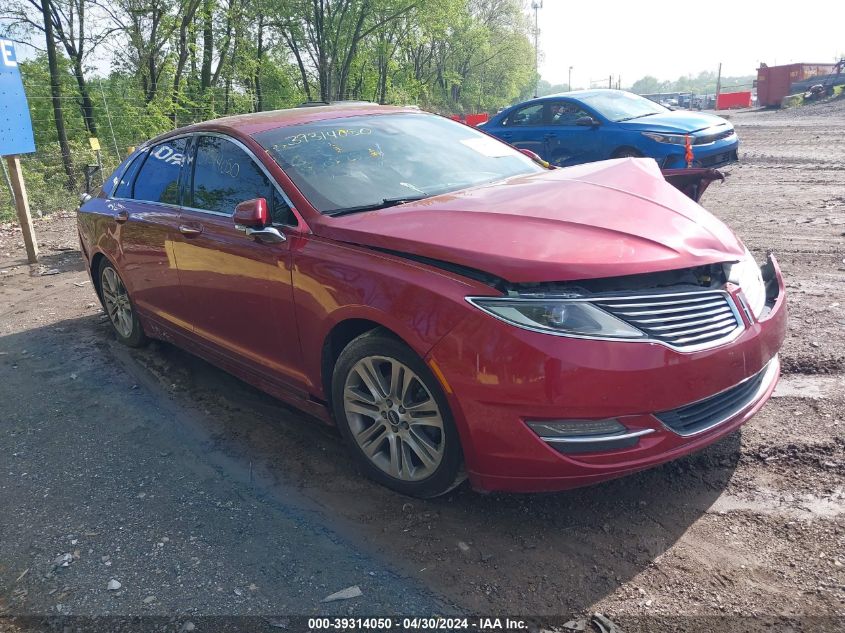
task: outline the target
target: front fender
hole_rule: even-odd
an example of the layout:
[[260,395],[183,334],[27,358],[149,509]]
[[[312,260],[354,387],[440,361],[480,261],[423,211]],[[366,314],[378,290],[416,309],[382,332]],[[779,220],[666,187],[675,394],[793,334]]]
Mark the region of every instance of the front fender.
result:
[[471,310],[464,297],[490,289],[484,284],[413,261],[364,247],[309,236],[297,238],[297,244],[293,245],[293,290],[306,380],[324,397],[322,379],[322,348],[332,329],[340,323],[352,319],[367,320],[391,330],[423,359],[430,349],[461,322]]

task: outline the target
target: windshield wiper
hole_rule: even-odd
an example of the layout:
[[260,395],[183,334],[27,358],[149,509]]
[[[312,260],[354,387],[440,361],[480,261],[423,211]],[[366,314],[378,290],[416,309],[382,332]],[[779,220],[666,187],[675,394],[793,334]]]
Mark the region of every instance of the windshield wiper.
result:
[[655,115],[660,113],[657,112],[653,112],[645,114],[624,118],[616,120],[616,122],[619,122],[632,120],[645,117]]
[[400,205],[409,202],[417,201],[429,197],[429,195],[421,195],[417,196],[410,196],[389,198],[385,198],[380,202],[352,207],[342,208],[324,213],[329,216],[334,217],[360,212],[376,210],[387,208]]

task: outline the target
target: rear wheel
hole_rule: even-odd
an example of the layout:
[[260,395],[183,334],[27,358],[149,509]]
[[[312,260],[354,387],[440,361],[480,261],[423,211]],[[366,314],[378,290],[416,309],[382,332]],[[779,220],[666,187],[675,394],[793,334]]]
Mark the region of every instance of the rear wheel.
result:
[[139,347],[145,344],[148,340],[143,331],[125,285],[113,265],[108,260],[103,259],[99,267],[100,289],[104,307],[119,341],[124,344],[131,347]]
[[424,498],[445,494],[464,479],[460,469],[462,458],[458,437],[447,402],[437,381],[423,361],[400,341],[376,331],[364,334],[351,342],[342,352],[335,366],[332,384],[333,408],[339,429],[351,446],[356,457],[370,477],[380,483],[401,493]]

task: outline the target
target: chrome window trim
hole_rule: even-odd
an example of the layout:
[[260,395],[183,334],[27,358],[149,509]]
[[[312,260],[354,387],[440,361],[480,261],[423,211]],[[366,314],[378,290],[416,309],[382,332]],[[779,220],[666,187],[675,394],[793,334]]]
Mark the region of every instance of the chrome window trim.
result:
[[[182,209],[181,206],[168,203],[158,202],[143,200],[136,199],[118,198],[111,198],[110,201],[117,201],[130,202],[158,206],[178,211]],[[132,214],[130,210],[130,217]]]
[[[498,296],[468,296],[464,299],[476,308],[488,315],[514,327],[543,334],[567,338],[625,343],[644,343],[661,345],[680,353],[691,353],[715,348],[732,342],[746,330],[745,322],[740,313],[732,296],[726,290],[704,290],[658,294],[633,294],[595,295],[587,297],[539,296],[522,295],[518,297]],[[536,302],[544,299],[577,302],[599,303],[603,301],[631,298],[642,299],[676,297],[708,294],[723,296],[736,320],[737,327],[722,338],[704,343],[680,347],[665,341],[644,336],[639,338],[631,338],[575,334],[564,332],[556,332],[552,330],[515,323],[491,312],[476,303],[477,300],[487,301],[494,300],[505,302]],[[601,309],[613,318],[619,318],[596,305],[596,309]],[[635,325],[628,324],[637,329]]]
[[[295,208],[293,203],[263,163],[250,148],[249,148],[240,140],[226,134],[214,131],[204,131],[200,130],[193,133],[198,143],[199,136],[207,136],[218,137],[231,142],[245,152],[258,167],[267,178],[271,185],[281,196],[292,212]],[[185,206],[184,209],[228,217],[232,217],[235,213],[228,214]],[[271,226],[277,226],[289,228],[298,228],[299,223],[298,221],[294,224],[287,224],[271,222]]]
[[760,371],[727,388],[695,401],[683,404],[668,411],[671,411],[700,403],[737,388],[763,374],[763,377],[759,386],[748,404],[723,416],[705,427],[690,433],[680,433],[663,422],[657,416],[667,411],[657,412],[652,414],[666,430],[680,437],[693,437],[703,434],[724,423],[754,405],[779,375],[780,361],[777,353]]
[[[181,138],[186,138],[190,141],[192,133],[182,133],[167,138],[155,143],[148,141],[144,143],[134,152],[136,155],[134,159],[128,162],[126,166],[121,172],[117,185],[111,190],[113,194],[120,181],[133,163],[140,158],[142,154],[148,154],[150,149],[155,146],[173,140],[177,140]],[[110,194],[111,195],[107,195],[107,200],[136,202],[163,206],[169,208],[182,209],[181,205],[175,205],[168,203],[133,198],[117,197]],[[139,171],[144,167],[141,164]],[[134,191],[134,181],[132,190]],[[138,174],[135,174],[136,180]]]
[[208,210],[191,207],[185,206],[180,206],[181,210],[200,213],[222,217],[226,217],[229,218],[233,217],[234,213],[230,214],[226,214],[226,213]]
[[121,181],[127,172],[135,162],[141,158],[141,154],[147,151],[145,148],[141,148],[132,154],[127,156],[125,165],[119,174],[115,173],[114,178],[115,182],[113,182],[109,191],[106,196],[109,199],[122,200],[125,198],[119,198],[112,196],[119,186]]
[[[202,135],[220,137],[233,143],[245,152],[259,168],[292,211],[295,207],[290,199],[266,167],[249,148],[237,139],[228,135],[213,131],[196,131],[165,138],[161,143],[181,138],[194,139]],[[131,198],[116,197],[108,195],[107,200],[135,202],[158,205],[168,208],[203,213],[220,217],[233,217],[234,211],[230,214],[181,205]],[[155,145],[149,141],[136,150],[137,155],[133,161],[129,161],[118,179],[118,183],[134,161],[138,159],[142,153],[147,153]],[[287,224],[272,222],[271,226],[296,229],[300,226],[298,221],[294,224]],[[116,184],[111,191],[116,191]]]

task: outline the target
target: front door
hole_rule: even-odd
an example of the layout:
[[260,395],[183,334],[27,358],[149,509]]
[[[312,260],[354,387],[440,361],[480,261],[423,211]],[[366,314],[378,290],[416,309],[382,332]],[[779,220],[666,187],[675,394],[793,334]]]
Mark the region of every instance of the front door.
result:
[[600,137],[601,131],[599,127],[578,125],[576,121],[592,116],[576,103],[566,100],[548,102],[545,115],[546,121],[543,129],[545,146],[543,156],[551,163],[558,166],[566,166],[599,160],[603,158],[600,154]]
[[544,122],[543,117],[544,107],[543,103],[534,103],[516,110],[508,116],[500,129],[496,130],[495,135],[511,145],[520,149],[528,149],[545,158],[544,151]]
[[241,143],[220,135],[206,134],[196,137],[188,168],[190,175],[186,182],[185,200],[180,219],[181,238],[175,249],[183,295],[192,312],[194,331],[201,343],[231,360],[295,389],[302,388],[300,349],[293,304],[289,242],[265,243],[248,236],[235,226],[232,218],[236,205],[249,199],[266,198],[272,221],[283,234],[295,224],[292,212],[273,182]]

